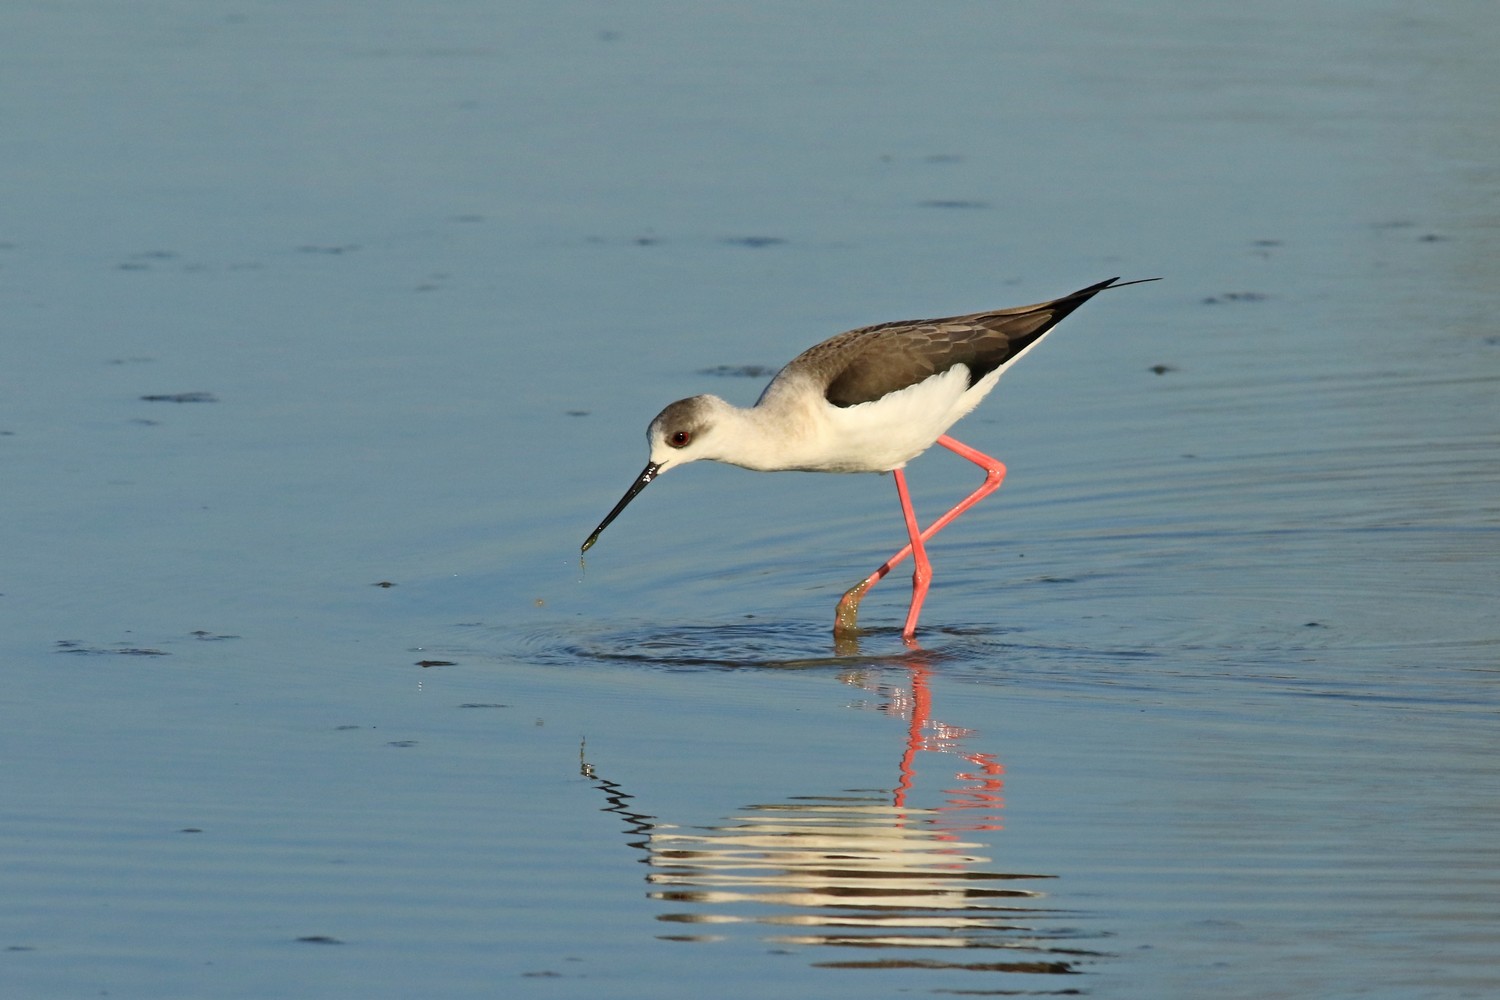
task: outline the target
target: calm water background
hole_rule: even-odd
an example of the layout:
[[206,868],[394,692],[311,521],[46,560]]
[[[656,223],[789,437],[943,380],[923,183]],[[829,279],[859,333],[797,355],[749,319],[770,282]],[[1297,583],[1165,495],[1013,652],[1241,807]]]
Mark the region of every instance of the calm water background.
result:
[[[162,2],[7,3],[0,11],[0,748],[0,992],[13,997],[866,997],[1021,992],[1119,997],[1484,997],[1500,991],[1500,405],[1500,168],[1500,13],[1483,2],[872,4]],[[919,651],[900,644],[904,580],[872,591],[858,648],[835,648],[828,633],[836,597],[902,541],[890,480],[684,468],[644,494],[579,567],[576,547],[644,463],[643,426],[665,401],[704,390],[747,404],[764,381],[704,371],[780,362],[851,325],[1033,302],[1114,275],[1167,279],[1094,299],[957,431],[1011,466],[1005,488],[940,538]],[[973,468],[940,451],[911,466],[918,509],[935,513],[973,484]]]

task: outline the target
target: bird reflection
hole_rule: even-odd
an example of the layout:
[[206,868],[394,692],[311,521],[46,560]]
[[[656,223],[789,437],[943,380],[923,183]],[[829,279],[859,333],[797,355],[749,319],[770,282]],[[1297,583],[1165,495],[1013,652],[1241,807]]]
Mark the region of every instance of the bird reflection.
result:
[[856,670],[843,673],[840,678],[845,683],[869,691],[885,699],[873,707],[908,722],[907,739],[899,766],[900,778],[893,792],[893,806],[903,807],[916,779],[917,753],[926,752],[950,755],[973,766],[974,771],[960,770],[955,777],[962,785],[944,791],[945,804],[938,807],[938,812],[963,812],[962,825],[954,829],[977,830],[997,830],[1002,829],[1000,811],[1003,807],[1003,766],[993,754],[970,750],[966,744],[978,735],[972,730],[948,724],[933,717],[929,667],[915,663],[908,665],[907,685],[884,683],[879,671]]
[[[608,797],[607,810],[619,814],[650,867],[648,896],[671,907],[657,919],[681,929],[662,938],[697,942],[721,940],[731,924],[758,924],[769,942],[781,945],[883,950],[880,957],[838,957],[814,964],[850,968],[944,968],[1002,972],[1068,974],[1101,953],[1076,946],[1085,935],[1058,922],[1079,918],[1047,907],[1041,886],[1054,876],[1001,870],[989,855],[995,835],[1002,830],[1004,768],[995,755],[973,748],[979,734],[935,717],[929,667],[913,661],[901,669],[861,669],[844,672],[839,680],[866,693],[853,707],[880,711],[905,722],[905,740],[893,763],[893,784],[885,790],[860,789],[790,795],[783,801],[750,805],[710,827],[679,827],[638,811],[631,795],[583,761],[584,774]],[[922,774],[941,775],[935,793],[921,793]],[[953,951],[986,950],[989,960],[960,959]],[[952,959],[933,959],[936,950]]]

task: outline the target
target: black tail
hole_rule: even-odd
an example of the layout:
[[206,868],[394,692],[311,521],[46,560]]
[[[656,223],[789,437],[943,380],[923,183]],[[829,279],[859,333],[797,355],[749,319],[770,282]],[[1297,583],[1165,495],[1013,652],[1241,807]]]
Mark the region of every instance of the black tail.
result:
[[970,384],[974,384],[998,368],[1005,368],[1018,359],[1075,310],[1103,290],[1159,280],[1159,278],[1138,279],[1124,282],[1115,277],[1047,302],[984,314],[974,317],[979,324],[1003,336],[999,343],[986,345],[989,350],[977,352],[975,357],[967,362],[971,367]]

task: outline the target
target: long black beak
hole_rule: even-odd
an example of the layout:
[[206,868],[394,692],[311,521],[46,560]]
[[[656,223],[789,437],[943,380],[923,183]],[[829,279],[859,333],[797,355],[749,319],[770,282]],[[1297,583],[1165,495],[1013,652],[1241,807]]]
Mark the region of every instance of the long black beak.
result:
[[603,531],[640,492],[656,478],[660,470],[656,463],[648,463],[644,470],[621,499],[581,546],[581,553],[586,553],[594,544]]

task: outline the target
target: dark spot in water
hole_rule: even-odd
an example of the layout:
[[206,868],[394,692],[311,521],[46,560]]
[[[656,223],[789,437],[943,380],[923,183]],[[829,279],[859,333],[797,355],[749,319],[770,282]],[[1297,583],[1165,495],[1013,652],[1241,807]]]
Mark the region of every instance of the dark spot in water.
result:
[[198,630],[189,634],[193,637],[201,641],[222,641],[240,638],[238,635],[220,634],[211,633],[203,630]]
[[309,935],[296,938],[296,942],[303,943],[326,945],[340,945],[345,943],[341,940],[327,935]]
[[418,745],[418,741],[412,740],[400,740],[396,741],[390,741],[385,745],[400,748],[410,748]]
[[465,709],[501,709],[511,707],[507,704],[501,703],[462,703],[457,707]]
[[415,664],[424,668],[456,665],[455,661],[437,660],[420,660]]
[[1226,302],[1254,302],[1263,301],[1268,298],[1267,294],[1256,292],[1226,292],[1216,296],[1209,296],[1202,300],[1202,304],[1218,304]]
[[484,221],[484,216],[477,214],[460,214],[449,217],[449,221],[468,224],[479,223]]
[[1157,375],[1162,375],[1177,370],[1174,366],[1163,364],[1157,364],[1150,367],[1150,371]]
[[662,241],[659,238],[651,236],[641,236],[633,239],[632,242],[638,246],[653,246],[658,244]]
[[760,365],[747,364],[745,365],[720,365],[698,370],[696,374],[714,377],[766,377],[775,373],[776,369]]
[[1313,628],[1322,628],[1326,627],[1323,623],[1315,621],[1309,621],[1304,624],[1304,627]]
[[129,259],[118,264],[116,269],[131,271],[140,271],[149,270],[152,262],[171,260],[179,255],[173,251],[156,250],[133,254]]
[[1451,237],[1435,233],[1427,233],[1418,238],[1418,242],[1442,242],[1451,239]]
[[766,236],[743,236],[726,238],[721,241],[725,244],[753,248],[760,248],[784,244],[788,241],[783,238]]
[[563,975],[559,972],[550,970],[538,971],[521,973],[523,978],[559,978]]
[[127,357],[123,358],[116,358],[110,359],[107,363],[111,365],[120,365],[146,363],[154,361],[154,358],[144,357]]
[[358,730],[364,728],[363,726],[352,724],[345,724],[335,727],[335,731],[343,731]]
[[583,410],[570,410],[565,411],[565,415],[572,417],[582,417],[590,415],[591,411]]
[[194,828],[191,827],[187,828],[183,828],[177,831],[181,833],[196,834],[204,832],[202,828]]
[[1283,241],[1278,239],[1260,239],[1252,241],[1253,246],[1266,248],[1275,247],[1283,246]]
[[219,401],[212,393],[199,391],[178,393],[144,395],[139,398],[144,401],[157,402],[188,403],[210,403]]
[[297,252],[330,255],[339,255],[354,252],[360,248],[357,244],[334,245],[300,245]]
[[981,210],[991,208],[990,203],[981,200],[959,199],[930,199],[919,202],[919,207],[943,209],[968,210]]
[[397,586],[394,582],[388,581],[380,581],[371,585],[375,587],[388,589]]
[[924,162],[936,164],[948,164],[962,162],[963,156],[956,154],[931,154],[923,158]]
[[110,654],[136,656],[165,656],[170,654],[161,650],[129,646],[107,647],[90,646],[74,640],[60,640],[55,643],[55,652],[85,655],[105,655]]

